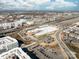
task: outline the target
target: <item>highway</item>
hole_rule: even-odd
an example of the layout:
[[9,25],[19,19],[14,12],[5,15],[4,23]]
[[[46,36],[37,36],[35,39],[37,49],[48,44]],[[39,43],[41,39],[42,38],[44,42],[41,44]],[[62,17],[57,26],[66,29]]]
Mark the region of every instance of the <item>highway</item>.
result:
[[76,57],[72,52],[66,45],[62,40],[61,37],[62,30],[70,26],[72,26],[70,25],[76,22],[79,22],[79,17],[77,17],[77,18],[65,21],[61,22],[58,24],[56,25],[60,26],[60,28],[55,34],[55,39],[60,47],[63,48],[64,52],[68,55],[68,58],[66,59],[78,59]]
[[78,59],[76,57],[72,52],[61,39],[61,34],[62,30],[60,30],[56,32],[55,37],[56,35],[56,40],[59,45],[59,46],[63,48],[65,53],[68,55],[68,59]]
[[[78,59],[76,57],[72,52],[61,39],[61,35],[62,29],[66,28],[73,24],[74,23],[78,22],[79,21],[79,17],[75,18],[68,20],[57,23],[53,24],[56,25],[61,28],[55,33],[55,39],[62,50],[65,57],[65,59]],[[36,26],[32,27],[34,28],[38,26],[37,24]],[[30,29],[32,29],[31,27]],[[35,42],[35,44],[36,44],[36,43]],[[26,45],[26,47],[27,47],[27,46]]]
[[57,23],[56,24],[57,26],[63,28],[64,27],[68,27],[72,25],[74,23],[79,22],[79,17],[78,17],[76,18],[75,18],[68,20]]
[[[72,51],[67,47],[66,44],[61,40],[61,33],[63,29],[69,27],[72,24],[79,21],[79,17],[75,18],[75,19],[70,19],[70,20],[62,21],[62,22],[57,23],[53,25],[56,25],[61,28],[55,33],[55,39],[60,47],[64,52],[63,53],[65,55],[65,57],[68,57],[66,59],[77,59],[76,56],[72,53]],[[38,25],[35,26],[34,27],[27,28],[27,30],[37,27]],[[31,37],[33,40],[37,40],[37,39],[32,37],[32,36],[28,36]],[[23,40],[26,40],[18,33],[18,35],[20,35]],[[33,45],[33,44],[37,44],[38,42],[37,43],[34,42],[33,44],[30,44]],[[24,46],[27,47],[31,45],[28,45],[28,46]],[[23,31],[22,31],[23,32]],[[65,53],[64,53],[65,52]]]
[[62,30],[60,30],[68,27],[72,24],[79,21],[79,17],[77,17],[77,18],[64,21],[60,22],[56,24],[59,28],[60,26],[60,28],[55,34],[55,39],[60,47],[64,52],[62,53],[64,54],[66,59],[78,59],[76,57],[72,52],[61,39],[61,34]]

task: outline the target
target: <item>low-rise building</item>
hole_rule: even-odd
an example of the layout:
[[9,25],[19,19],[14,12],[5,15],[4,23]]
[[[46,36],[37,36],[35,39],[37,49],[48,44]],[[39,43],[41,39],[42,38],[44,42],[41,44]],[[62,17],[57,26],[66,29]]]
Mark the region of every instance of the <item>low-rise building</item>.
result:
[[39,26],[38,28],[31,30],[28,31],[27,34],[32,34],[36,36],[38,36],[46,34],[53,32],[54,32],[59,29],[55,26],[54,26],[42,25],[44,26]]
[[10,50],[7,52],[0,54],[0,59],[32,59],[26,54],[28,53],[22,52],[24,51],[20,48],[15,48],[11,50]]
[[18,28],[19,26],[22,27],[26,22],[26,20],[24,19],[19,19],[21,20],[17,20],[13,22],[11,22],[1,23],[0,26],[1,31],[2,29],[5,30],[5,29]]
[[15,39],[11,37],[7,36],[7,37],[0,38],[0,54],[7,51],[12,49],[18,47],[18,41]]
[[[74,42],[78,43],[79,41],[79,29],[78,25],[79,27],[79,22],[76,23],[72,25],[74,26],[72,26],[64,30],[65,34],[65,40],[70,42]],[[74,39],[73,40],[73,38],[74,38]]]

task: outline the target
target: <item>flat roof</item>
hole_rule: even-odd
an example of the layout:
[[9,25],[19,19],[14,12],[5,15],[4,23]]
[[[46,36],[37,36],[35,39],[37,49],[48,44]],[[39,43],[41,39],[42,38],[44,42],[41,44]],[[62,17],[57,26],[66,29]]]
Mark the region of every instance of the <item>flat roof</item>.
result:
[[17,57],[16,56],[20,59],[32,59],[27,55],[28,54],[24,52],[21,48],[17,47],[18,48],[13,48],[15,49],[10,50],[7,52],[0,54],[0,59],[7,59],[8,57],[8,59],[13,57]]
[[13,43],[18,42],[17,40],[9,36],[5,36],[7,37],[0,38],[0,47],[2,47]]
[[34,35],[41,35],[45,34],[56,31],[57,30],[59,29],[55,26],[40,26],[40,27],[29,31],[27,32],[32,32],[36,34]]
[[79,25],[79,22],[76,22],[78,23],[74,23],[77,25]]

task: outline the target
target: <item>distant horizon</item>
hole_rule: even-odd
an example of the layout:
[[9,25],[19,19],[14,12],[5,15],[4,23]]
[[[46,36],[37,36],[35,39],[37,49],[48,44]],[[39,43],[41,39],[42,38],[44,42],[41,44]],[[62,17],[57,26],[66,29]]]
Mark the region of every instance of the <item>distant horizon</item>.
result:
[[45,11],[50,11],[48,10],[55,11],[79,11],[79,0],[41,0],[43,1],[39,0],[0,0],[0,11],[13,10],[11,11],[16,10],[21,11],[19,10],[30,11],[28,10],[32,11],[37,10],[42,11],[40,10]]
[[79,13],[79,11],[59,11],[61,12],[55,11],[2,11],[4,12],[0,11],[0,15],[5,14],[13,14],[11,15],[16,14],[30,14],[32,13],[39,14],[37,13],[42,14],[45,13],[43,14],[48,13]]
[[76,11],[72,10],[74,11],[69,10],[65,11],[57,10],[0,10],[0,14],[2,12],[7,12],[5,13],[10,12],[79,12],[79,11]]

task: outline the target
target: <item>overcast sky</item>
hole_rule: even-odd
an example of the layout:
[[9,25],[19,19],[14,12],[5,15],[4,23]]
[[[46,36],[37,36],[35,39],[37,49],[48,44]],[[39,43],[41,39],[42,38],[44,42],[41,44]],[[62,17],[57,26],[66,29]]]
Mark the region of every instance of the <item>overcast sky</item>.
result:
[[62,10],[60,11],[65,10],[71,10],[78,11],[79,9],[79,0],[0,0],[0,10],[4,9],[7,10],[8,9],[9,10],[13,9],[13,10],[17,9],[18,11],[19,9],[26,10]]

